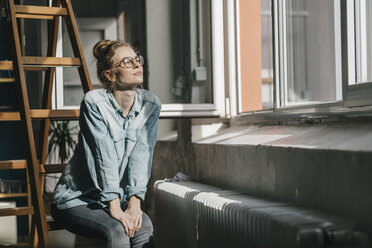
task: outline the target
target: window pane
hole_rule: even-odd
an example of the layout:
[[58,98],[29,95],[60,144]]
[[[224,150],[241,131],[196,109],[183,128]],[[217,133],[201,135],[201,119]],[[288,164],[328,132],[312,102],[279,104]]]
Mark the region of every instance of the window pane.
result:
[[178,1],[159,0],[146,2],[148,11],[146,14],[147,24],[147,29],[149,80],[149,89],[158,95],[163,104],[180,103],[213,103],[213,99],[211,65],[211,12],[211,4],[210,0],[196,1],[188,1],[184,0]]
[[[97,76],[96,67],[96,60],[93,55],[93,46],[99,41],[104,39],[113,40],[121,39],[131,43],[143,54],[145,54],[140,46],[137,47],[135,43],[138,37],[130,34],[131,29],[125,30],[124,10],[125,12],[130,6],[122,1],[116,0],[106,2],[98,0],[73,0],[72,5],[76,19],[78,30],[90,76],[93,88],[101,88],[103,86]],[[83,92],[79,75],[77,68],[63,68],[62,78],[63,80],[63,106],[79,106],[83,96]],[[66,25],[63,21],[62,34],[62,44],[63,56],[68,57],[74,57]],[[127,31],[128,35],[124,36],[124,31]],[[135,2],[139,4],[140,0]]]
[[[79,27],[79,33],[84,52],[92,84],[94,88],[100,88],[101,84],[97,76],[95,59],[92,52],[95,43],[105,38],[102,30],[87,30],[83,27]],[[84,93],[82,89],[80,77],[76,68],[64,68],[63,73],[64,95],[64,106],[79,106]],[[63,30],[63,52],[65,57],[74,57],[71,46],[68,34],[65,27]]]
[[262,105],[263,109],[273,109],[273,63],[272,42],[273,41],[272,34],[272,23],[271,4],[271,0],[261,0],[261,21],[262,43]]
[[355,2],[355,14],[356,22],[355,20],[356,28],[356,70],[357,82],[372,82],[372,14],[372,0],[360,0]]
[[284,105],[290,105],[294,103],[314,103],[338,100],[341,99],[341,76],[340,35],[338,31],[339,25],[339,1],[329,0],[287,0],[283,6],[284,18],[284,23],[283,28],[285,31],[282,41],[285,66],[282,70],[284,74],[284,83],[282,86],[282,95],[284,92]]

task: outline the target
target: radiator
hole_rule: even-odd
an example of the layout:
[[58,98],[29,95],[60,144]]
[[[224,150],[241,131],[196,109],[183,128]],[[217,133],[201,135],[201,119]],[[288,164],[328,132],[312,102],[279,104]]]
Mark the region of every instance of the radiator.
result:
[[158,247],[166,248],[170,247],[185,248],[245,248],[249,247],[256,248],[276,248],[309,247],[313,248],[322,247],[369,247],[367,236],[351,231],[357,223],[353,221],[317,211],[298,207],[290,204],[266,200],[244,195],[238,192],[220,189],[215,187],[194,182],[174,182],[156,181],[155,186],[155,240]]

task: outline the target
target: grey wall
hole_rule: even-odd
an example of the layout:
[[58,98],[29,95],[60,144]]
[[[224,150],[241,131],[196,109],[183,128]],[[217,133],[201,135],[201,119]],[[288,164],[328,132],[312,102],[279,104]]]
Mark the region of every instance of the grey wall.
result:
[[[372,136],[371,121],[345,124],[341,123],[322,125],[280,126],[247,126],[231,127],[222,132],[220,141],[214,142],[203,141],[190,143],[190,132],[187,128],[187,121],[183,121],[184,131],[179,132],[181,139],[173,142],[165,141],[159,141],[156,146],[154,157],[152,177],[149,184],[149,192],[147,198],[149,212],[152,217],[157,214],[154,208],[152,184],[155,180],[173,177],[179,171],[187,174],[204,183],[235,190],[260,197],[293,203],[310,208],[332,213],[351,218],[359,222],[357,229],[367,233],[372,240]],[[234,138],[226,139],[222,135],[235,133]],[[278,137],[268,142],[267,137]],[[214,139],[218,141],[218,134]]]

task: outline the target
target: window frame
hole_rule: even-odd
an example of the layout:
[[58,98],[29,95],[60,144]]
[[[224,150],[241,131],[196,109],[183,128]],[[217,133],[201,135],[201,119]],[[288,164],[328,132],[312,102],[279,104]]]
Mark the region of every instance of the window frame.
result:
[[[117,18],[104,18],[76,18],[77,22],[86,29],[93,30],[99,30],[97,31],[103,30],[105,39],[116,39],[117,23],[116,25]],[[55,72],[55,76],[54,80],[52,98],[52,106],[56,109],[79,109],[81,105],[70,105],[66,106],[64,103],[64,90],[63,71],[63,67],[57,67]],[[58,39],[57,41],[56,56],[59,57],[63,57],[63,47],[62,42],[63,44],[62,29],[62,20],[60,16]]]
[[372,82],[361,82],[357,83],[357,70],[360,68],[357,68],[356,49],[356,41],[355,6],[355,2],[351,0],[342,0],[342,12],[345,17],[344,24],[344,28],[342,34],[342,41],[347,44],[342,44],[345,49],[345,55],[342,62],[346,65],[343,71],[345,71],[345,78],[348,80],[343,80],[345,92],[344,97],[344,107],[352,108],[353,107],[363,107],[372,105]]
[[225,75],[225,53],[224,55],[225,47],[225,36],[224,19],[226,18],[226,14],[224,10],[224,0],[211,0],[211,13],[212,57],[212,79],[213,103],[197,104],[184,104],[180,103],[162,104],[162,109],[159,117],[169,119],[187,117],[187,118],[198,117],[222,117],[226,115],[228,102],[226,105]]
[[[224,0],[213,0],[211,3],[211,10],[212,60],[212,75],[213,103],[199,104],[181,104],[177,103],[171,104],[162,104],[162,110],[160,114],[160,118],[170,118],[168,119],[187,117],[222,117],[226,115],[225,88],[225,68],[224,57],[225,59],[224,48],[225,44],[224,37],[224,19],[226,15],[224,11]],[[53,92],[52,105],[54,109],[79,109],[79,106],[65,106],[63,100],[63,68],[56,68],[55,81],[53,88]],[[101,25],[100,20],[106,18],[90,18],[93,24],[89,29],[102,29],[104,25]],[[57,46],[57,56],[62,56],[62,34],[61,30],[62,22],[60,22],[60,31]],[[79,18],[83,20],[87,18]],[[106,35],[106,28],[105,31],[105,39]]]
[[283,100],[283,91],[281,81],[285,80],[285,74],[280,73],[282,69],[280,65],[284,60],[283,56],[279,56],[280,44],[279,40],[284,33],[283,29],[280,25],[279,18],[282,18],[280,9],[283,5],[281,0],[272,0],[272,19],[273,26],[272,30],[273,34],[273,69],[274,73],[273,106],[273,110],[262,110],[247,112],[238,111],[240,116],[291,116],[291,119],[293,116],[322,115],[344,115],[352,112],[361,113],[361,114],[370,112],[372,109],[372,82],[355,83],[351,84],[356,81],[355,40],[355,36],[354,9],[352,0],[340,0],[340,26],[339,32],[341,32],[341,75],[342,99],[340,100],[316,103],[302,103],[291,106],[282,106]]

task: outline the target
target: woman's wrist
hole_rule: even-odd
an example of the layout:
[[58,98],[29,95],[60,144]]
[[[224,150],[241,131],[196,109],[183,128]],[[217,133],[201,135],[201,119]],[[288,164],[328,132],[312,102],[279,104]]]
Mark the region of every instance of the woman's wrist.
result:
[[109,208],[111,216],[115,218],[116,216],[122,212],[122,210],[120,204],[120,200],[119,198],[115,198],[115,199],[109,202]]
[[134,195],[132,195],[129,199],[128,209],[129,208],[136,208],[140,209],[141,207],[141,200],[138,196]]

